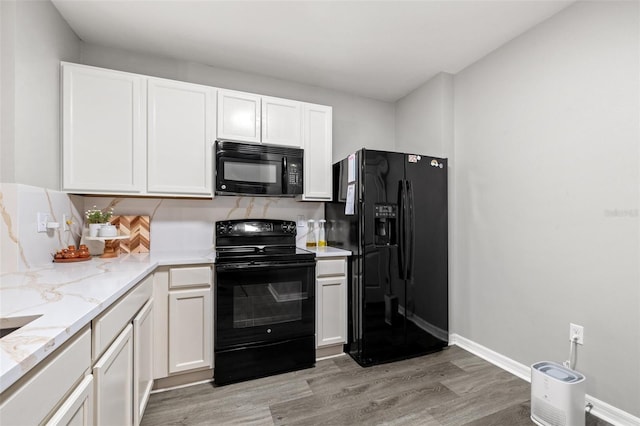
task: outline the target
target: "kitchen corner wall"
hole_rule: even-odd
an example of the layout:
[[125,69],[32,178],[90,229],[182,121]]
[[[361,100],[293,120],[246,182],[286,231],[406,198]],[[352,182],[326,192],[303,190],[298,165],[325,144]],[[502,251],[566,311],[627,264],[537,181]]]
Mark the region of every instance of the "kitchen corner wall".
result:
[[640,417],[640,262],[639,192],[640,184],[640,69],[639,2],[575,2],[574,4],[457,74],[454,79],[455,131],[455,170],[456,190],[452,331],[525,365],[544,360],[563,361],[569,357],[569,322],[585,326],[585,344],[579,347],[577,369],[587,376],[587,394]]

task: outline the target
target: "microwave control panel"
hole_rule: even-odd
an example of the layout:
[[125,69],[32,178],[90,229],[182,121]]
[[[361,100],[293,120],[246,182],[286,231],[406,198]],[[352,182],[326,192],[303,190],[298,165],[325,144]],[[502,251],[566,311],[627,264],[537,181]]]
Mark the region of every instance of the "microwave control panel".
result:
[[302,194],[302,168],[300,163],[290,161],[288,165],[287,174],[287,183],[288,189],[287,194]]

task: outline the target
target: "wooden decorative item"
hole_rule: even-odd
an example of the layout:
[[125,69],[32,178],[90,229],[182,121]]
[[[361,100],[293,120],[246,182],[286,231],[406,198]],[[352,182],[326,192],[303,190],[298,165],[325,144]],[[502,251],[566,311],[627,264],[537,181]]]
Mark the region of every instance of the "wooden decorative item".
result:
[[150,249],[150,216],[121,215],[113,217],[110,222],[119,228],[119,235],[124,236],[128,236],[128,239],[113,242],[119,246],[119,249],[124,253],[149,253]]

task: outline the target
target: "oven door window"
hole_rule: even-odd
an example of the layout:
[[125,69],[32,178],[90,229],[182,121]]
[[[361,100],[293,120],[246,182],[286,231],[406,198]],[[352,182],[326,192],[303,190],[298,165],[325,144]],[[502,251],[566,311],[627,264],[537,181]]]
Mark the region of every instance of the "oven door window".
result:
[[263,195],[276,194],[281,194],[283,191],[283,183],[282,179],[283,169],[282,158],[275,156],[265,156],[261,158],[246,158],[240,155],[234,156],[228,156],[220,155],[217,161],[216,186],[216,191],[226,193],[243,193]]
[[278,163],[267,163],[243,161],[225,161],[223,168],[223,179],[228,182],[230,181],[241,182],[251,182],[269,184],[278,184],[279,168]]
[[302,281],[286,281],[284,282],[268,283],[256,285],[241,285],[233,287],[233,328],[235,329],[302,321],[302,313],[303,301],[309,297]]
[[216,281],[216,347],[226,347],[243,344],[249,344],[307,335],[315,333],[315,303],[314,295],[315,265],[308,266],[287,266],[279,265],[271,267],[238,269],[217,272]]

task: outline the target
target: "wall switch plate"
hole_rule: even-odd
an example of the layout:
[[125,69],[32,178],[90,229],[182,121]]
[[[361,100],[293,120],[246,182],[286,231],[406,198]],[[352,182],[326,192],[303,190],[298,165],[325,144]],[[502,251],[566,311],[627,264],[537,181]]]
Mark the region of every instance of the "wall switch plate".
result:
[[39,212],[37,214],[37,231],[38,233],[47,232],[47,224],[49,216],[47,213],[43,213]]
[[584,343],[584,330],[583,326],[578,325],[571,323],[570,324],[570,341],[573,341],[574,337],[577,337],[577,343],[583,345]]

